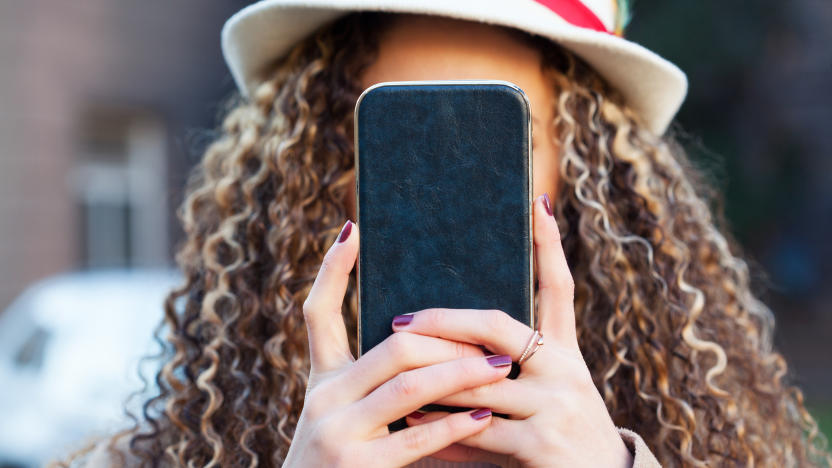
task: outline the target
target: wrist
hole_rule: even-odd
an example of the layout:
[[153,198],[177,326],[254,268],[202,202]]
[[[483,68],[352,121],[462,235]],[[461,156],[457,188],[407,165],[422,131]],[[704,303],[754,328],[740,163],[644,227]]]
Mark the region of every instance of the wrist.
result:
[[634,455],[629,446],[625,443],[623,439],[619,435],[619,440],[620,442],[616,458],[619,462],[615,466],[622,468],[632,468],[634,461]]

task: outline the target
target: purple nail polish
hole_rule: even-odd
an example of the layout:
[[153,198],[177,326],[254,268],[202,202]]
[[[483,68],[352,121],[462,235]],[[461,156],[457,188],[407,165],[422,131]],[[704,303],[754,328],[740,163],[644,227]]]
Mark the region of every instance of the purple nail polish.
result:
[[424,413],[422,413],[418,411],[415,411],[411,413],[406,416],[415,419],[422,419],[420,418],[424,417]]
[[553,216],[553,212],[552,210],[550,198],[549,199],[548,193],[544,193],[544,206],[546,211],[548,215]]
[[512,362],[510,355],[493,355],[491,356],[485,357],[489,364],[495,367],[499,367],[510,366]]
[[470,413],[470,415],[473,419],[478,420],[482,419],[491,415],[492,413],[490,409],[488,408],[481,408]]
[[394,317],[393,321],[393,325],[398,327],[402,327],[407,325],[412,321],[413,317],[413,315],[409,315],[405,314],[406,315],[398,315]]
[[347,220],[340,233],[337,239],[337,242],[340,243],[344,242],[349,236],[351,232],[352,222],[349,220]]

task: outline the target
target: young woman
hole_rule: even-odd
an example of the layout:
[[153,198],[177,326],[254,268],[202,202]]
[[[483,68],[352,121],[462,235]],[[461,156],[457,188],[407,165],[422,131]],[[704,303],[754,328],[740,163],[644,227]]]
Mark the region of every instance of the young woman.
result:
[[[221,135],[209,146],[194,173],[180,212],[187,238],[177,257],[187,281],[166,302],[167,351],[156,379],[159,390],[136,425],[98,444],[87,458],[89,466],[491,466],[681,466],[806,466],[831,464],[822,439],[797,390],[785,381],[786,363],[771,347],[772,313],[750,293],[747,268],[709,210],[707,191],[671,136],[661,136],[684,95],[684,75],[656,56],[604,30],[621,31],[625,15],[595,1],[437,2],[297,2],[273,0],[242,10],[224,31],[226,57],[246,97],[238,101],[224,118]],[[503,79],[519,85],[530,99],[534,121],[534,220],[539,328],[545,340],[523,363],[517,380],[505,379],[510,363],[519,359],[533,330],[497,310],[406,310],[391,323],[393,335],[358,360],[354,359],[357,303],[353,273],[361,227],[353,224],[355,208],[352,116],[360,91],[377,82],[422,79]],[[477,409],[461,413],[421,413],[415,410],[432,401]],[[386,424],[404,416],[411,427],[390,434]],[[490,417],[492,409],[510,418]],[[495,353],[485,357],[478,344]]]

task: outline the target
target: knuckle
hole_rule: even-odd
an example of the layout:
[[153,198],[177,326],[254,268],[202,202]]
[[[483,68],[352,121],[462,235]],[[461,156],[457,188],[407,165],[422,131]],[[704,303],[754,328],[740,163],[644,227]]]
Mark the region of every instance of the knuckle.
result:
[[559,409],[559,418],[561,418],[565,425],[564,427],[575,427],[576,424],[580,424],[581,419],[585,418],[585,414],[579,410],[582,402],[580,397],[575,393],[571,393],[569,394],[561,394],[550,398],[550,404]]
[[426,425],[416,426],[409,430],[404,431],[403,438],[403,443],[407,451],[418,452],[427,447],[432,437],[432,429],[430,424]]
[[399,374],[391,381],[391,390],[395,398],[411,398],[419,392],[419,388],[420,386],[415,374],[411,371],[407,371]]
[[319,270],[318,276],[333,274],[339,272],[340,268],[339,264],[336,258],[335,259],[331,250],[324,257]]
[[473,387],[469,390],[472,402],[481,402],[488,401],[492,400],[495,393],[498,389],[497,381],[491,383],[485,384]]
[[542,401],[546,403],[549,407],[558,409],[559,414],[563,414],[564,419],[568,417],[568,413],[574,409],[569,404],[567,392],[559,391],[554,392],[549,392],[548,394],[538,395]]
[[455,341],[453,348],[453,354],[455,358],[459,359],[467,356],[467,350],[469,345],[461,341]]
[[489,387],[493,384],[486,384],[470,388],[468,391],[472,405],[484,400],[482,399],[490,393]]
[[574,290],[574,280],[568,265],[564,258],[555,266],[552,283],[557,288],[561,290],[568,291]]
[[490,385],[488,389],[488,396],[486,401],[495,401],[502,402],[505,404],[511,404],[514,398],[509,389],[514,389],[514,386],[505,383],[505,381],[499,381]]
[[390,335],[386,340],[386,354],[395,362],[399,362],[405,364],[411,363],[414,353],[411,334],[406,332],[401,332]]
[[310,293],[304,301],[302,307],[303,316],[307,319],[314,314],[315,305],[314,300]]
[[441,421],[440,431],[443,433],[437,436],[444,438],[450,443],[458,440],[460,435],[466,431],[466,425],[462,422],[462,418],[458,417],[454,417],[454,415],[450,415],[443,418]]
[[468,384],[477,382],[481,380],[483,375],[481,371],[482,365],[479,360],[483,358],[474,358],[470,359],[459,360],[456,372],[459,381]]
[[562,272],[558,279],[558,287],[567,292],[571,294],[574,293],[575,285],[574,280],[569,270]]
[[509,317],[504,311],[494,309],[492,310],[488,310],[486,316],[486,325],[491,333],[497,335],[504,333],[509,325]]
[[440,308],[429,309],[428,318],[429,316],[429,324],[432,330],[436,330],[440,329],[445,321],[447,310]]

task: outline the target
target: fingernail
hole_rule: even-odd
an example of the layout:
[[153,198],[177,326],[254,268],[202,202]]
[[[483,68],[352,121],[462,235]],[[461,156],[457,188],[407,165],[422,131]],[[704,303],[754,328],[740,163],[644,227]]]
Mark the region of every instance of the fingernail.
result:
[[425,416],[424,415],[424,414],[418,411],[415,411],[411,413],[406,416],[415,419],[420,419]]
[[393,321],[393,325],[399,327],[408,325],[412,320],[413,319],[413,315],[408,314],[404,314],[402,315],[398,315],[394,317]]
[[485,418],[491,415],[492,413],[490,409],[488,408],[481,408],[470,413],[470,415],[473,419],[478,420]]
[[344,242],[349,236],[351,232],[352,222],[349,220],[347,220],[340,233],[337,239],[337,242],[340,243]]
[[485,357],[489,364],[495,367],[499,367],[510,366],[512,362],[510,355],[493,355],[491,356]]
[[552,210],[550,198],[549,199],[548,193],[544,193],[543,198],[544,196],[544,206],[546,211],[548,215],[553,216],[553,212]]

